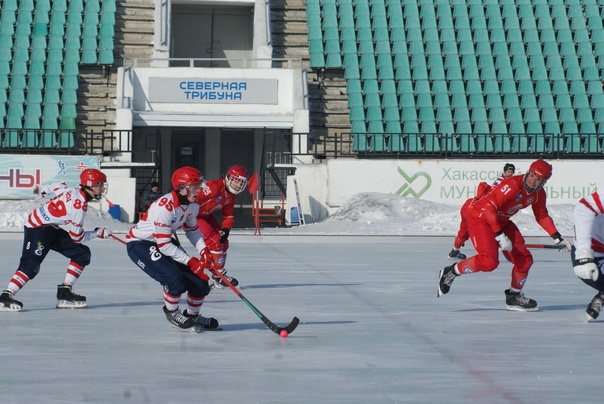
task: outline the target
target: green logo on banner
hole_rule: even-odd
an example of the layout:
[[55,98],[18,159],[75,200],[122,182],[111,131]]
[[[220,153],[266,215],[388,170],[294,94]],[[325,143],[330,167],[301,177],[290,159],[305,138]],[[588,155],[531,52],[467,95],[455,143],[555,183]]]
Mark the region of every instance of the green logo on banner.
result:
[[[400,175],[405,179],[406,183],[394,193],[401,196],[412,196],[418,199],[422,195],[430,188],[431,184],[431,179],[429,175],[425,172],[418,172],[411,176],[407,175],[399,166],[397,169]],[[418,192],[415,190],[421,187]]]

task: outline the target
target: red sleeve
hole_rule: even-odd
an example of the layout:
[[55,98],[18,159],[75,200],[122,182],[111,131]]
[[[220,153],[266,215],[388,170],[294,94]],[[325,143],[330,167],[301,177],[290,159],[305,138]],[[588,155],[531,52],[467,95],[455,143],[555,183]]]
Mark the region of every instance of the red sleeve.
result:
[[227,228],[231,230],[234,224],[234,210],[235,198],[233,198],[231,202],[227,204],[223,207],[222,214],[223,221],[222,222],[222,228]]
[[543,189],[539,191],[538,190],[537,199],[532,205],[533,213],[537,222],[550,236],[557,232],[557,230],[553,221],[548,212],[546,205],[546,193]]
[[480,182],[477,187],[476,194],[476,198],[479,199],[483,197],[490,189],[490,185],[485,182]]

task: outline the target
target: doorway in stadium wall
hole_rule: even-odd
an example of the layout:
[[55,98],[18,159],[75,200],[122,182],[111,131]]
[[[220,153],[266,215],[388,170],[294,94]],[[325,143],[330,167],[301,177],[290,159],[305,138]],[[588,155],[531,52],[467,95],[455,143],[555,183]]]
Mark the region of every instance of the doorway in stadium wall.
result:
[[[224,176],[230,167],[236,164],[241,165],[247,169],[249,177],[254,174],[254,132],[245,130],[226,130],[222,129],[221,144],[220,173]],[[251,205],[251,197],[247,190],[238,195],[237,200],[237,205]]]
[[205,134],[202,128],[193,130],[173,130],[171,141],[171,166],[170,173],[176,169],[183,166],[190,166],[198,168],[203,174],[206,170],[205,163]]

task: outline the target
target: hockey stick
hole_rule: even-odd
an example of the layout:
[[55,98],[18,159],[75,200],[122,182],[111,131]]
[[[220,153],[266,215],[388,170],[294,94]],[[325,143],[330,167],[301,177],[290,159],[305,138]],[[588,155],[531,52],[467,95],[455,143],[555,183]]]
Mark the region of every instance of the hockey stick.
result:
[[264,323],[269,329],[276,333],[280,335],[281,331],[285,330],[287,334],[291,334],[295,329],[299,323],[299,319],[295,316],[293,319],[287,326],[283,328],[276,325],[257,309],[250,301],[246,299],[240,291],[232,285],[228,279],[222,274],[218,271],[212,273],[217,276],[246,303],[246,304]]
[[[276,325],[257,309],[238,289],[234,287],[226,277],[219,272],[217,270],[214,274],[221,278],[222,282],[224,283],[240,297],[264,323],[266,326],[274,332],[280,335],[281,331],[285,330],[287,334],[291,334],[295,330],[300,320],[296,317],[294,317],[290,324],[283,328]],[[127,244],[125,241],[112,234],[111,238],[123,244]]]
[[530,248],[549,249],[556,249],[558,250],[563,249],[566,247],[563,245],[557,245],[537,244],[516,244],[513,246],[518,247]]
[[110,237],[117,241],[118,241],[123,244],[125,245],[127,244],[126,241],[123,240],[112,234],[111,233]]

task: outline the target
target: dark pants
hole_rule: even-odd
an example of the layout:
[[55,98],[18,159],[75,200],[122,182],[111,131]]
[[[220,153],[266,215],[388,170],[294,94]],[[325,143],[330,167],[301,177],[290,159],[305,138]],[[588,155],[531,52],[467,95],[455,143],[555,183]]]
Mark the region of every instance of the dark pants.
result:
[[173,296],[178,296],[187,291],[191,296],[200,298],[208,295],[210,291],[208,282],[201,279],[191,272],[191,271],[186,265],[176,262],[170,257],[163,255],[155,243],[147,241],[132,241],[127,243],[127,252],[132,261],[151,277],[157,281],[163,286],[167,293]]
[[24,227],[24,237],[21,257],[18,270],[26,274],[32,280],[39,272],[41,264],[51,249],[68,258],[73,262],[82,267],[86,266],[90,263],[91,257],[90,249],[85,245],[73,242],[67,231],[63,229],[50,226],[47,226],[35,229]]

